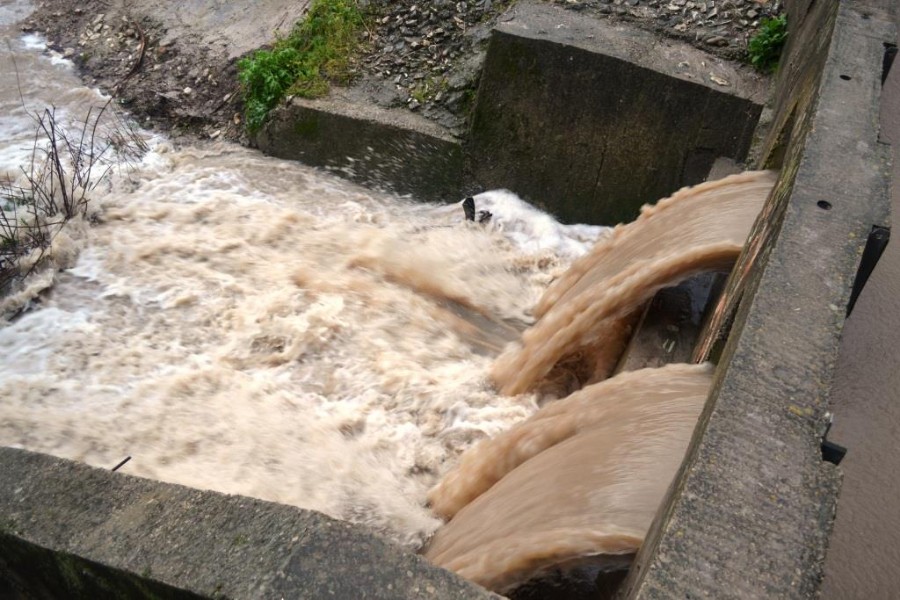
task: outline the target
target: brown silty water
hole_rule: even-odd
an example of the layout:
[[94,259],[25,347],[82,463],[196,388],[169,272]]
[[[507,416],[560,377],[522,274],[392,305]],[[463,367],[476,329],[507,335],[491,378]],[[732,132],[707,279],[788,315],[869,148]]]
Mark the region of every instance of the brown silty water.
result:
[[711,365],[677,365],[629,372],[585,388],[560,401],[550,403],[526,421],[465,454],[459,466],[428,494],[435,511],[454,518],[434,536],[425,554],[429,560],[500,593],[548,568],[590,557],[604,557],[605,562],[620,563],[638,549],[685,452],[711,383]]
[[[231,144],[194,142],[177,146],[163,137],[140,131],[150,150],[129,169],[126,164],[91,193],[92,222],[73,220],[63,227],[46,253],[46,266],[0,300],[0,443],[109,468],[131,455],[122,473],[294,505],[367,526],[414,550],[441,524],[425,505],[426,492],[473,441],[499,433],[537,410],[532,396],[501,398],[486,380],[494,356],[519,330],[507,324],[530,321],[528,311],[550,281],[593,244],[601,228],[568,228],[509,194],[479,195],[479,205],[497,215],[490,225],[465,224],[461,205],[435,206],[367,190],[301,164],[277,160]],[[39,36],[22,36],[14,21],[28,14],[27,2],[0,3],[0,30],[11,44],[0,56],[0,72],[15,85],[0,89],[0,176],[15,180],[30,157],[36,133],[32,115],[55,103],[60,124],[77,125],[90,107],[102,106],[108,99],[81,85],[70,62],[48,51]]]
[[613,235],[599,242],[591,252],[575,262],[569,270],[549,288],[537,304],[534,313],[540,320],[522,335],[521,343],[508,349],[492,367],[492,379],[503,394],[514,395],[543,386],[551,386],[557,395],[606,378],[612,373],[623,351],[639,308],[660,289],[677,283],[698,272],[731,266],[738,255],[754,222],[775,182],[774,172],[761,171],[743,173],[682,190],[653,206],[645,207],[636,222],[617,227]]
[[[623,375],[546,407],[533,421],[524,421],[537,410],[537,395],[499,396],[488,380],[494,356],[534,317],[531,308],[554,277],[558,280],[538,306],[541,321],[524,338],[562,344],[561,359],[582,353],[595,363],[627,339],[632,312],[653,290],[696,270],[730,264],[772,175],[749,174],[683,192],[645,212],[635,225],[617,228],[614,243],[600,244],[567,275],[569,263],[603,233],[564,227],[500,192],[477,199],[496,216],[488,227],[464,225],[460,207],[428,206],[353,186],[321,172],[222,143],[175,146],[164,138],[143,133],[150,150],[132,170],[122,170],[93,193],[94,223],[71,221],[48,249],[51,268],[37,273],[0,304],[0,443],[108,467],[131,455],[124,473],[296,505],[366,525],[414,549],[441,524],[426,506],[426,493],[475,441],[496,436],[432,492],[433,507],[454,520],[434,538],[428,557],[492,587],[504,588],[545,566],[588,555],[633,553],[682,455],[708,384],[708,367],[683,366]],[[26,1],[0,6],[0,25],[12,44],[0,70],[21,85],[0,91],[1,173],[14,178],[33,143],[33,113],[54,102],[63,121],[79,120],[87,107],[107,101],[78,83],[70,64],[45,51],[37,36],[20,37],[12,23],[30,10]],[[572,318],[572,327],[584,326],[585,336],[558,337],[551,327],[567,313],[597,304],[608,308]],[[534,549],[522,556],[500,553],[508,532]],[[476,529],[503,505],[511,521],[497,521],[493,534]],[[467,566],[497,558],[488,576]],[[556,522],[541,514],[541,506],[564,508]],[[595,365],[569,389],[606,372]],[[605,469],[606,484],[590,474]]]
[[[563,395],[573,387],[582,389],[547,405],[524,422],[466,452],[458,466],[427,494],[434,513],[451,520],[433,537],[425,555],[435,563],[496,591],[505,591],[551,567],[570,565],[590,558],[593,563],[621,566],[639,547],[683,457],[710,386],[711,365],[676,365],[623,373],[603,382],[619,361],[639,308],[660,289],[700,272],[731,267],[776,180],[775,172],[749,172],[685,189],[651,207],[645,207],[638,221],[618,228],[578,261],[547,290],[534,311],[541,319],[522,336],[522,344],[507,351],[495,363],[491,374],[503,393],[515,395],[536,387]],[[562,369],[581,370],[575,375],[558,373]]]

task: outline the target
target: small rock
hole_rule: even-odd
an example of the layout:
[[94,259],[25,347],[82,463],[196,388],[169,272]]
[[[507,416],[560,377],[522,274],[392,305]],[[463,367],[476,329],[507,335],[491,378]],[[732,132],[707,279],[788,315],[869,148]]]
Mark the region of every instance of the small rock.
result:
[[188,87],[183,88],[183,92],[185,95],[189,95],[193,92],[192,88]]
[[718,85],[725,87],[730,85],[730,83],[726,80],[713,74],[709,75],[710,80]]
[[76,52],[74,48],[68,47],[64,49],[63,53],[63,57],[69,59],[70,59],[75,56]]

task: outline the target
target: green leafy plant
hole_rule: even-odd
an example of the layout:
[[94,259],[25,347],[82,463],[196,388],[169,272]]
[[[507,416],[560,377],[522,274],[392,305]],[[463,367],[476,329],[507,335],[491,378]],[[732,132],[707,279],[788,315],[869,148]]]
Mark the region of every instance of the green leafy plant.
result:
[[271,50],[259,50],[238,62],[239,80],[243,89],[246,123],[249,130],[254,133],[261,127],[269,111],[285,96],[320,97],[328,92],[329,81],[346,82],[351,78],[352,59],[359,45],[359,34],[364,24],[363,16],[355,0],[313,0],[305,18],[295,26],[289,36],[278,40]]
[[782,14],[778,17],[762,20],[757,34],[748,42],[748,52],[751,64],[759,70],[768,73],[774,72],[778,65],[780,56],[788,35],[786,15]]

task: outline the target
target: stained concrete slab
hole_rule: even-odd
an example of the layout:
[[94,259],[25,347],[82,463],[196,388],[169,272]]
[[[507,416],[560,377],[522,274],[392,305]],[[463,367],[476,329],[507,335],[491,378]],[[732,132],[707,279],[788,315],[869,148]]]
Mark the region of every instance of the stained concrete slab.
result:
[[449,573],[359,527],[314,512],[237,496],[231,496],[138,478],[21,450],[0,447],[0,590],[24,598],[245,598],[365,598],[391,600],[404,598],[483,599],[498,597]]
[[[848,320],[843,334],[832,393],[834,423],[828,438],[848,448],[848,452],[841,464],[843,479],[834,528],[827,555],[822,598],[826,600],[844,600],[858,598],[889,600],[895,598],[900,587],[900,543],[900,459],[900,353],[896,350],[900,325],[900,245],[895,238],[888,246]],[[881,115],[881,136],[896,148],[900,141],[900,64],[896,62],[885,84]],[[892,210],[894,215],[900,214],[900,160],[895,160],[893,166]],[[894,22],[900,25],[900,15],[894,12]]]

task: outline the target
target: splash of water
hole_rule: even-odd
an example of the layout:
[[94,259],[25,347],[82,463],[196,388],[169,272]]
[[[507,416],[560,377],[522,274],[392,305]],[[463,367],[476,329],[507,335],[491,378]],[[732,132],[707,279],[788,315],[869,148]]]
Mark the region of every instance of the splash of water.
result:
[[506,351],[492,368],[492,378],[505,395],[515,395],[535,388],[549,375],[550,382],[566,378],[567,373],[550,375],[555,366],[578,371],[576,385],[604,379],[613,371],[625,346],[635,312],[661,288],[673,285],[701,271],[730,267],[742,248],[751,227],[775,181],[773,172],[749,172],[685,189],[651,207],[646,207],[634,223],[617,227],[613,234],[596,245],[592,251],[574,263],[571,269],[551,286],[537,304],[535,312],[541,319],[523,334],[521,344]]
[[524,422],[472,449],[446,478],[428,494],[436,511],[454,518],[434,536],[425,554],[429,560],[495,591],[504,591],[548,568],[590,557],[601,557],[616,564],[638,549],[666,490],[678,468],[708,392],[712,373],[710,365],[670,365],[661,368],[632,371],[587,387],[562,400],[550,403]]

